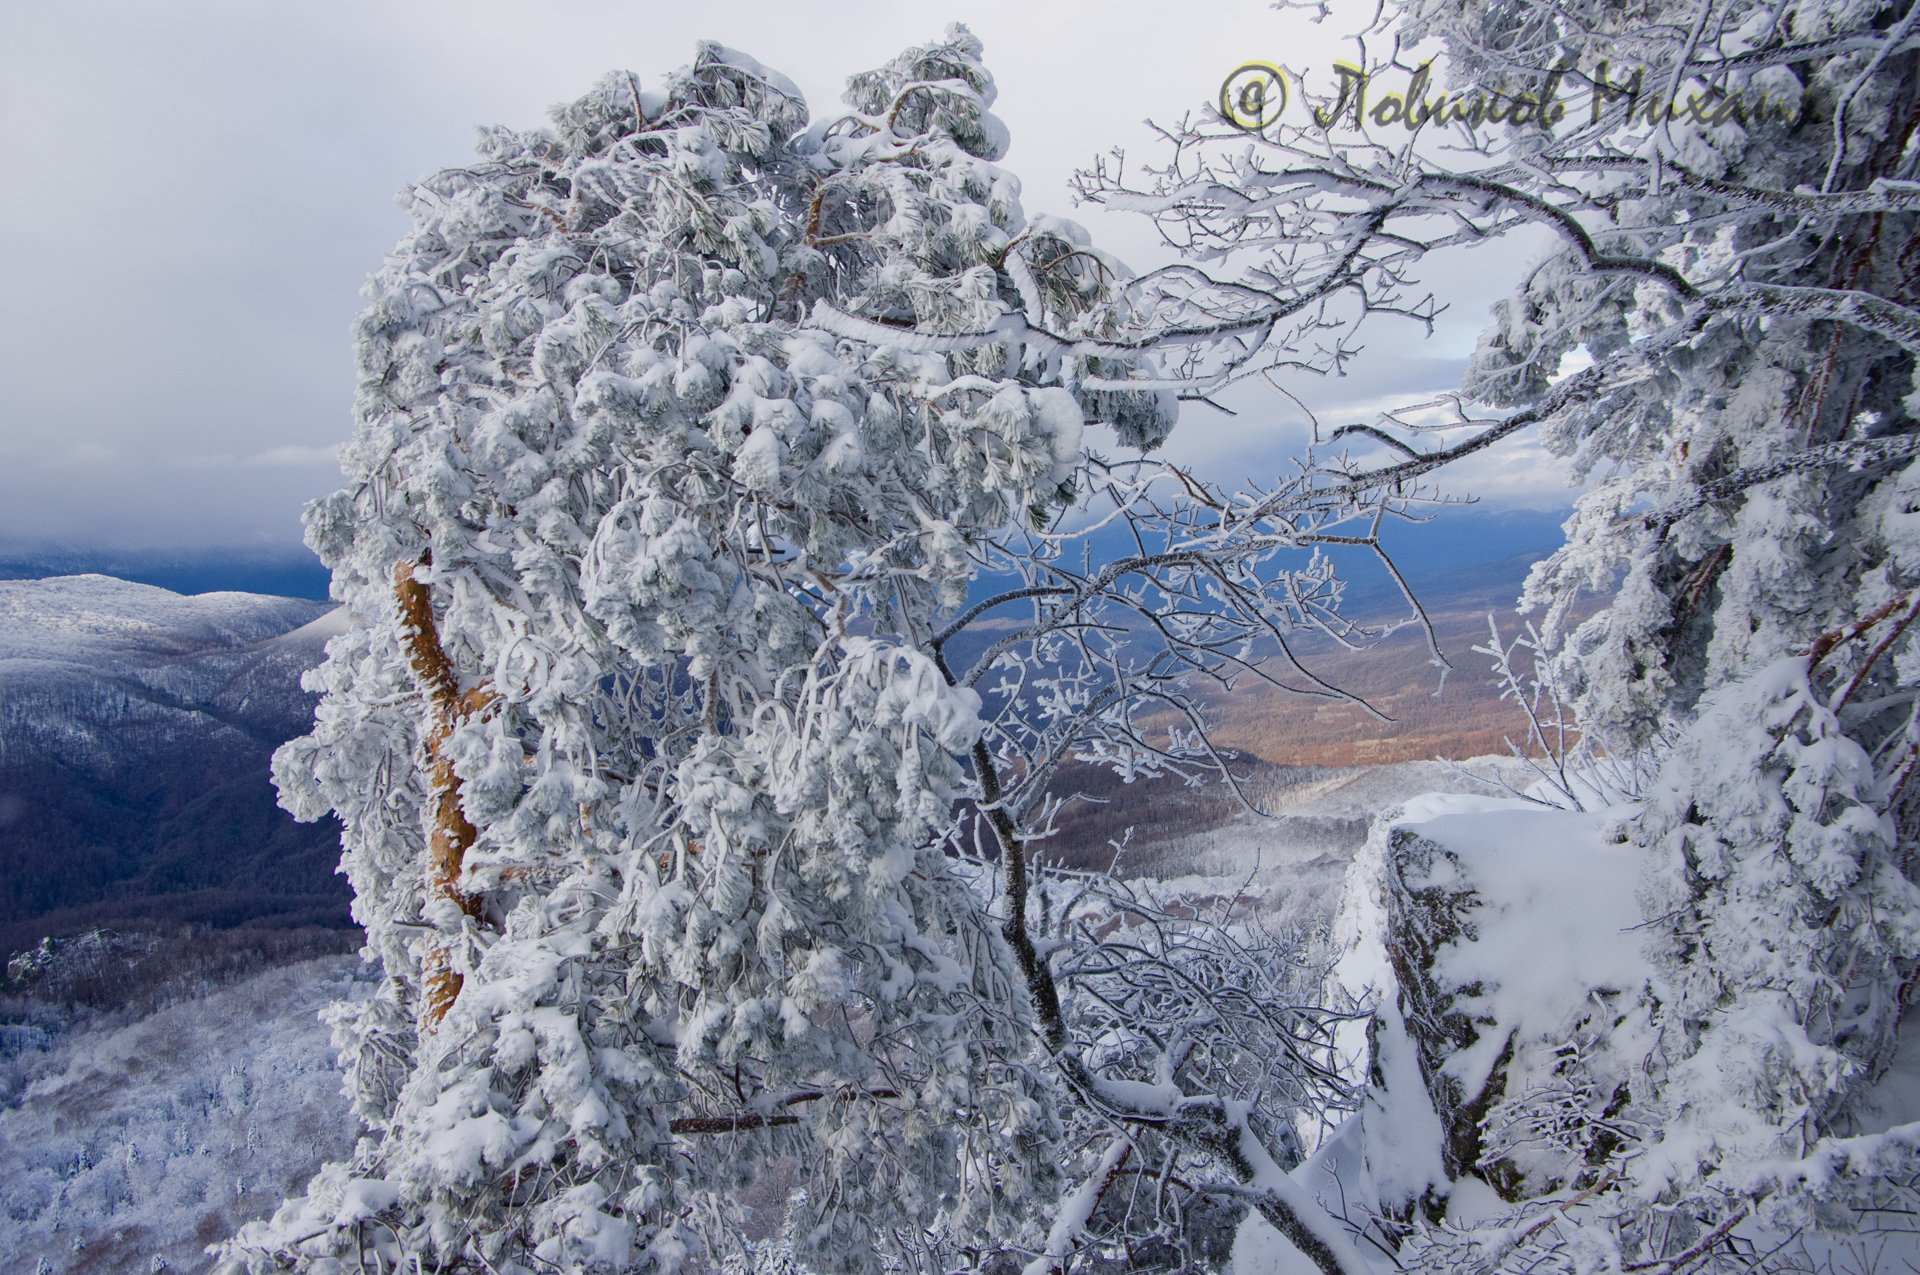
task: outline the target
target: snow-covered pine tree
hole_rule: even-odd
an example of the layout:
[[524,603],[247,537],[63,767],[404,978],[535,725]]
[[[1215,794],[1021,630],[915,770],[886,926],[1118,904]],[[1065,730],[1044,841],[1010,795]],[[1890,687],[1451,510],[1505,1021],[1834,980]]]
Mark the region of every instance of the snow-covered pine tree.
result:
[[[1104,462],[1086,449],[1082,428],[1103,421],[1135,449],[1165,437],[1172,405],[1140,355],[1120,270],[1069,223],[1023,215],[976,40],[960,28],[849,83],[848,110],[811,124],[793,85],[745,56],[711,44],[656,89],[615,73],[537,132],[486,131],[478,162],[430,176],[406,194],[414,226],[377,277],[356,337],[361,380],[346,488],[309,509],[308,534],[357,624],[329,646],[316,729],[276,758],[284,798],[299,814],[340,813],[357,915],[387,976],[381,994],[336,1024],[366,1135],[356,1154],[222,1250],[228,1270],[339,1270],[365,1259],[446,1271],[667,1270],[749,1257],[758,1239],[818,1270],[1072,1257],[1115,1170],[1105,1150],[1129,1120],[1246,1179],[1266,1172],[1241,1105],[1180,1090],[1181,1062],[1080,1060],[1075,1030],[1099,1030],[1054,973],[1026,899],[1040,869],[1025,847],[1054,810],[1044,779],[1075,754],[1129,770],[1220,764],[1193,734],[1138,719],[1142,702],[1181,712],[1180,671],[1231,676],[1254,638],[1295,621],[1337,626],[1337,589],[1317,560],[1296,577],[1269,567],[1276,554],[1314,541],[1342,511],[1275,495],[1235,502],[1157,461]],[[1326,1054],[1316,1016],[1235,980],[1262,1023],[1239,1036],[1223,1015],[1191,1027],[1180,1054],[1231,1072],[1234,1039],[1275,1043],[1271,1059],[1243,1050],[1238,1074]],[[1134,526],[1135,557],[1103,566],[1072,558],[1060,516],[1077,501]],[[1293,1217],[1283,1183],[1250,1192],[1281,1221]],[[982,569],[1014,582],[997,596],[968,593]]]
[[[1911,1177],[1917,1133],[1851,1145],[1857,1101],[1888,1064],[1920,959],[1920,784],[1920,548],[1913,531],[1920,481],[1920,6],[1906,0],[1821,3],[1401,0],[1383,10],[1370,104],[1319,124],[1304,112],[1253,137],[1222,125],[1186,129],[1171,165],[1132,189],[1108,171],[1088,176],[1092,194],[1151,213],[1210,262],[1237,311],[1223,320],[1193,306],[1193,270],[1140,281],[1142,301],[1212,327],[1226,352],[1214,383],[1299,361],[1311,335],[1378,314],[1433,316],[1412,277],[1426,254],[1543,232],[1552,245],[1495,313],[1457,398],[1336,432],[1336,439],[1392,446],[1386,461],[1324,456],[1329,484],[1364,502],[1528,429],[1592,484],[1568,525],[1568,542],[1527,585],[1583,725],[1626,747],[1660,748],[1665,771],[1629,830],[1654,859],[1644,897],[1662,978],[1661,1041],[1634,1084],[1635,1118],[1652,1129],[1615,1185],[1663,1219],[1564,1260],[1671,1270],[1722,1254],[1739,1219],[1756,1210],[1783,1224],[1835,1220]],[[1599,613],[1575,623],[1572,602],[1585,589],[1611,596]],[[1500,113],[1462,123],[1476,97]]]

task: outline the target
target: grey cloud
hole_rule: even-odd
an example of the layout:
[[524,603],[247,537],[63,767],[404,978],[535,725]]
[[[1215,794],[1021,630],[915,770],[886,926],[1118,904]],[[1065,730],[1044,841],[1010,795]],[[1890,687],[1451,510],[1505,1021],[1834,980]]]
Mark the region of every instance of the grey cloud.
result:
[[[625,64],[647,79],[684,62],[703,35],[740,47],[793,74],[817,111],[832,109],[842,79],[961,18],[986,40],[1029,207],[1087,221],[1099,240],[1140,268],[1156,264],[1157,238],[1145,220],[1070,206],[1070,173],[1116,143],[1152,153],[1143,117],[1172,118],[1203,107],[1228,69],[1251,57],[1331,58],[1334,29],[1292,26],[1257,1],[1209,8],[1204,23],[1172,22],[1149,0],[1083,0],[1038,7],[1025,0],[983,0],[931,10],[868,2],[821,10],[764,0],[721,8],[582,0],[578,3],[349,0],[172,0],[163,6],[71,0],[12,11],[0,50],[0,148],[14,196],[0,205],[0,234],[12,249],[0,314],[0,542],[63,540],[77,545],[294,543],[300,505],[338,482],[327,452],[347,436],[353,385],[348,335],[364,280],[405,228],[392,194],[419,174],[466,157],[476,123],[539,124],[547,104],[580,93],[607,67]],[[1425,352],[1365,364],[1367,392],[1433,379]],[[1288,434],[1247,432],[1231,463],[1271,469],[1285,463]],[[1285,405],[1274,397],[1257,410],[1278,417]]]

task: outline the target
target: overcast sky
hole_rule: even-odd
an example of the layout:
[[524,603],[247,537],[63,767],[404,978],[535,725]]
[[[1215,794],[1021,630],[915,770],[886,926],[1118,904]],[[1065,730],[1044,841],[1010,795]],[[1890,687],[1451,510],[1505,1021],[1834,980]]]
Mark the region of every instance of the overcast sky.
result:
[[[0,295],[0,550],[51,544],[89,548],[294,547],[303,503],[337,485],[333,449],[351,430],[350,328],[364,279],[406,227],[393,195],[410,179],[469,157],[475,124],[539,125],[548,104],[580,95],[606,69],[626,67],[647,83],[687,61],[700,37],[742,48],[797,81],[817,111],[836,101],[843,79],[963,20],[983,39],[1013,143],[1004,165],[1022,178],[1027,209],[1074,216],[1138,269],[1162,260],[1143,220],[1072,206],[1066,183],[1074,169],[1116,144],[1144,154],[1154,145],[1142,122],[1205,109],[1228,70],[1251,59],[1326,67],[1346,32],[1243,0],[1183,5],[1116,0],[959,0],[953,3],[654,3],[637,0],[125,0],[12,6],[0,31],[0,144],[11,197],[0,203],[0,235],[10,251]],[[1337,419],[1449,384],[1501,285],[1480,266],[1435,341],[1381,328],[1354,377],[1287,387]],[[1248,410],[1230,420],[1198,408],[1182,423],[1177,449],[1227,479],[1280,470],[1302,435],[1294,412],[1279,395],[1239,399]],[[1533,453],[1513,452],[1462,480],[1494,500],[1544,506],[1566,500],[1558,479]]]

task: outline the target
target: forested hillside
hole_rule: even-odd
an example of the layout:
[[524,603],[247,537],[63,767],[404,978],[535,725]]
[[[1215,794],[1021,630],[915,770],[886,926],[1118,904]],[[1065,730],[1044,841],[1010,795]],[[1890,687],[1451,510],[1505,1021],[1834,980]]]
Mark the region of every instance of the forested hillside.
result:
[[313,701],[298,685],[337,628],[329,604],[228,593],[190,597],[97,575],[0,583],[0,945],[5,953],[93,926],[345,926],[347,895],[335,873],[339,835],[333,823],[298,826],[278,807],[268,768],[271,751],[310,721]]

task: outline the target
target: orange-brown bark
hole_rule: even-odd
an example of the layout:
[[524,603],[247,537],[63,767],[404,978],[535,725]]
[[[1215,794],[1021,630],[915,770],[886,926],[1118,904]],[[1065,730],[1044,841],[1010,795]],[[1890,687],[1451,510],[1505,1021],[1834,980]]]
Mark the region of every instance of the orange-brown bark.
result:
[[[478,835],[461,805],[461,781],[444,749],[455,727],[498,697],[483,687],[461,696],[450,660],[441,644],[428,588],[414,577],[417,567],[431,563],[425,555],[420,563],[401,561],[394,567],[394,587],[403,622],[410,667],[428,705],[427,747],[433,815],[429,836],[428,889],[433,897],[451,899],[467,916],[482,916],[482,899],[459,888],[465,854]],[[437,1026],[458,997],[463,982],[446,947],[436,939],[426,957],[423,970],[426,992],[423,1018],[428,1031]]]

